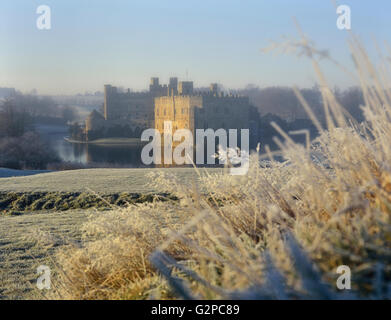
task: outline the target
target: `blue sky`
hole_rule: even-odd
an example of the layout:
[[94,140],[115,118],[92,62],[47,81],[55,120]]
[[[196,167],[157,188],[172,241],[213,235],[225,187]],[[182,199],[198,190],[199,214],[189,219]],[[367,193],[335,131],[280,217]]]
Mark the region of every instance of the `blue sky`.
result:
[[[349,52],[346,45],[347,32],[337,29],[335,7],[330,0],[197,0],[93,0],[1,0],[0,5],[0,86],[10,86],[26,91],[36,88],[40,94],[69,94],[81,92],[102,90],[105,83],[145,90],[151,76],[159,76],[162,82],[166,82],[170,76],[188,77],[195,81],[195,86],[205,86],[212,82],[222,83],[228,88],[243,87],[251,83],[261,86],[280,85],[313,86],[315,78],[307,60],[287,55],[264,54],[260,50],[273,40],[279,41],[283,35],[297,36],[292,17],[296,18],[307,35],[313,39],[319,48],[329,50],[332,56],[346,66],[351,67]],[[373,38],[379,41],[390,41],[391,19],[391,1],[341,0],[336,3],[351,6],[352,29],[363,41],[368,48],[373,47]],[[36,26],[36,8],[41,4],[49,5],[52,12],[52,30],[38,30]],[[345,87],[353,83],[328,62],[324,66],[331,84]]]

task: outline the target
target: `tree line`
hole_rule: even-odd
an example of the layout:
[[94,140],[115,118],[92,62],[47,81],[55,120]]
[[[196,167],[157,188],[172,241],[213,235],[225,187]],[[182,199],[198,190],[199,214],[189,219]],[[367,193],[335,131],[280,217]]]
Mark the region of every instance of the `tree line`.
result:
[[29,95],[17,94],[12,97],[4,100],[0,104],[0,167],[4,167],[16,169],[45,169],[49,163],[60,161],[55,152],[43,141],[38,133],[34,129],[34,124],[39,123],[48,123],[65,124],[70,121],[74,120],[77,116],[77,112],[74,108],[67,106],[59,106],[49,97],[40,97]]

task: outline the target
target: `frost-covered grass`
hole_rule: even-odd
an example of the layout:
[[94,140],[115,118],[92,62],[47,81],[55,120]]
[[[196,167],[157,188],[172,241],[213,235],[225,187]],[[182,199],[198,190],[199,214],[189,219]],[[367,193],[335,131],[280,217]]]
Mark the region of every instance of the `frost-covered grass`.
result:
[[[192,183],[184,183],[168,171],[154,173],[151,188],[163,188],[181,198],[180,202],[159,202],[139,205],[106,213],[88,222],[83,228],[85,235],[95,239],[80,247],[69,247],[59,253],[57,260],[62,269],[55,289],[50,297],[85,299],[186,298],[304,299],[309,298],[327,299],[350,298],[390,298],[391,271],[391,84],[389,76],[390,58],[377,68],[369,61],[365,51],[354,38],[349,42],[366,103],[363,107],[366,120],[361,126],[354,122],[334,97],[322,74],[316,56],[327,58],[323,51],[315,50],[305,38],[291,44],[310,58],[318,76],[328,127],[321,125],[299,92],[297,96],[322,135],[314,144],[305,146],[297,145],[275,124],[276,132],[281,136],[275,140],[286,163],[275,162],[270,152],[268,166],[260,166],[258,155],[251,156],[250,170],[246,176],[232,176],[224,172],[207,173]],[[348,265],[352,272],[352,291],[340,293],[336,287],[336,268],[340,265]]]
[[[151,171],[171,172],[186,184],[190,182],[198,176],[192,168],[177,168],[147,169],[141,168],[139,169],[87,169],[66,171],[45,173],[32,176],[5,178],[0,179],[0,191],[7,192],[82,192],[91,191],[99,193],[120,193],[124,192],[135,193],[162,192],[165,190],[158,190],[153,188],[149,185],[151,181],[148,175]],[[216,169],[210,168],[207,172],[221,171],[221,169]]]
[[172,200],[176,202],[177,198],[165,193],[150,193],[146,194],[134,193],[129,193],[101,194],[89,192],[29,192],[25,193],[5,192],[0,192],[0,216],[5,215],[19,215],[42,210],[47,211],[47,210],[63,212],[76,209],[87,209],[94,208],[100,210],[107,210],[116,207],[126,207],[133,204],[156,201],[156,200],[165,201]]
[[63,214],[42,211],[20,216],[0,216],[0,299],[40,299],[45,298],[36,286],[37,274],[37,267],[43,264],[50,266],[55,277],[56,264],[54,258],[54,254],[58,248],[64,245],[71,244],[75,245],[82,240],[82,233],[79,228],[87,219],[88,215],[94,211],[79,210],[79,211],[74,210]]
[[[49,265],[52,269],[55,280],[57,265],[54,259],[55,252],[63,246],[78,246],[81,241],[86,239],[81,230],[90,215],[99,216],[103,213],[94,209],[84,210],[90,207],[107,209],[111,206],[125,206],[129,203],[146,202],[150,201],[155,189],[150,184],[152,178],[148,175],[151,171],[170,172],[180,180],[189,183],[196,174],[191,169],[90,169],[44,173],[40,171],[24,171],[5,169],[0,169],[0,174],[10,175],[14,177],[0,179],[0,299],[38,299],[45,298],[40,291],[36,289],[35,282],[37,277],[36,268],[42,264]],[[75,208],[85,208],[83,210],[71,210]],[[22,176],[27,174],[37,174],[33,176]]]

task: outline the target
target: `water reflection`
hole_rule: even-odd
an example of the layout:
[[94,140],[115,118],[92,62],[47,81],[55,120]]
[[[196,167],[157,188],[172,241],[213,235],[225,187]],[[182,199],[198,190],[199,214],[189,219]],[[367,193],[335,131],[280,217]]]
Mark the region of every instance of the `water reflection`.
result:
[[145,167],[141,160],[142,145],[135,146],[135,145],[128,144],[106,145],[94,144],[72,143],[65,140],[68,135],[68,129],[66,126],[46,124],[35,124],[35,130],[40,134],[42,139],[50,145],[60,158],[62,161],[86,165],[88,164],[116,166],[135,167]]
[[56,150],[63,161],[86,164],[98,163],[104,164],[121,165],[133,167],[145,167],[141,161],[141,156],[142,146],[124,145],[105,145],[85,144],[71,143],[64,140],[57,144]]
[[[53,149],[58,155],[62,161],[67,162],[86,165],[90,164],[115,167],[118,166],[139,168],[140,167],[147,167],[141,160],[141,154],[143,145],[119,144],[115,145],[101,144],[72,143],[64,139],[68,136],[68,130],[66,126],[46,125],[40,125],[35,128],[41,135],[41,136]],[[204,153],[205,157],[204,161],[207,162],[208,153],[205,145]],[[152,165],[148,167],[155,167]],[[215,165],[209,165],[214,167]],[[163,150],[161,154],[163,155]]]

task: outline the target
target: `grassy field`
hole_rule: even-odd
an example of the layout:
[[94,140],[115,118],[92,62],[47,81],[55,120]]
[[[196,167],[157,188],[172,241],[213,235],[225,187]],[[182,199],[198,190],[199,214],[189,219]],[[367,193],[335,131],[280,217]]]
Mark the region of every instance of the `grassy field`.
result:
[[92,211],[81,210],[77,211],[70,211],[65,214],[54,212],[34,212],[22,216],[4,217],[0,217],[0,299],[41,299],[44,295],[36,288],[37,270],[38,265],[48,265],[54,270],[53,254],[55,253],[56,249],[67,243],[78,243],[81,239],[80,225],[86,221],[87,217]]
[[[152,170],[150,169],[83,169],[70,171],[52,172],[30,176],[6,178],[0,179],[0,192],[83,192],[91,190],[98,193],[103,193],[107,194],[119,192],[144,193],[162,191],[150,187],[151,179],[148,175]],[[197,172],[192,168],[163,168],[161,169],[153,169],[153,171],[168,172],[173,173],[182,181],[191,183],[192,180],[197,179]],[[208,167],[207,172],[218,172],[222,169],[209,169]],[[206,171],[201,170],[201,173]]]
[[[45,210],[45,206],[39,211],[29,209],[18,212],[19,216],[0,214],[0,299],[39,299],[43,297],[41,292],[36,287],[36,268],[43,263],[55,269],[53,256],[58,248],[66,244],[79,242],[81,238],[80,226],[86,222],[89,214],[99,214],[95,209],[58,211]],[[176,168],[169,169],[89,169],[36,174],[32,176],[19,176],[0,179],[0,193],[4,196],[18,195],[17,200],[13,201],[13,205],[17,206],[26,199],[40,193],[52,198],[72,194],[80,193],[84,195],[95,193],[112,196],[117,194],[121,198],[121,194],[141,195],[162,191],[153,188],[150,184],[154,178],[148,175],[152,172],[174,173],[178,180],[188,183],[198,178],[195,170],[191,168]],[[208,169],[209,173],[221,171],[221,169]],[[4,175],[11,173],[3,169]],[[24,172],[16,172],[17,176]]]

